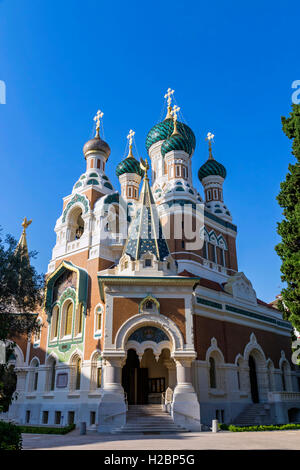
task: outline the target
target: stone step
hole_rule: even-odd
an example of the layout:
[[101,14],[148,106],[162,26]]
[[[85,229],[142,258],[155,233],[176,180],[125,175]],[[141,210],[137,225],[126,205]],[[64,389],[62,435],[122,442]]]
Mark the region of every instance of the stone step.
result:
[[265,409],[265,404],[253,404],[246,406],[244,410],[234,419],[233,424],[237,425],[246,426],[256,425],[263,424],[268,424],[269,420],[271,425],[271,419],[268,415],[268,410]]
[[113,434],[124,433],[145,433],[149,434],[154,433],[176,433],[189,432],[186,428],[174,424],[172,417],[167,412],[162,409],[161,405],[129,405],[126,418],[127,420],[124,426],[115,428],[111,431]]

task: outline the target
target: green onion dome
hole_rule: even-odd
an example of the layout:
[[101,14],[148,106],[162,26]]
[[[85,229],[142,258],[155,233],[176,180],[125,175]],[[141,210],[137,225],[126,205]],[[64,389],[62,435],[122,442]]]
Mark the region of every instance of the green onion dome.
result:
[[116,169],[116,174],[119,178],[122,174],[129,173],[135,173],[142,177],[144,176],[144,171],[141,169],[140,164],[133,156],[127,156],[123,161],[119,163]]
[[203,178],[204,178],[211,175],[215,175],[220,176],[224,179],[226,178],[226,170],[224,166],[223,165],[212,158],[209,158],[200,168],[198,172],[198,177],[201,182]]
[[164,141],[161,147],[161,153],[163,157],[169,152],[171,151],[178,150],[182,150],[186,152],[187,154],[191,155],[193,151],[193,149],[190,142],[187,138],[180,134],[177,133],[172,135]]
[[[174,128],[174,123],[172,118],[168,118],[163,121],[157,124],[148,132],[146,140],[146,148],[149,152],[150,147],[158,141],[165,140],[172,135]],[[180,134],[187,139],[191,148],[194,150],[196,145],[196,139],[194,134],[190,127],[185,124],[181,122],[177,121],[177,129]]]

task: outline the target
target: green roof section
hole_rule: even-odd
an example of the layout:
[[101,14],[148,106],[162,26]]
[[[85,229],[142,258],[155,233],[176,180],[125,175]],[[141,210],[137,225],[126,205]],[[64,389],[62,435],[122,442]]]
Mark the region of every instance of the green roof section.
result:
[[82,268],[80,268],[69,261],[64,260],[48,278],[46,282],[45,297],[45,302],[44,306],[49,319],[52,313],[53,291],[56,281],[66,270],[75,271],[78,277],[77,281],[76,298],[79,304],[82,304],[84,308],[84,313],[86,314],[87,299],[88,287],[88,275],[87,271]]
[[116,169],[116,174],[119,178],[122,174],[130,173],[134,173],[137,174],[142,177],[143,177],[144,173],[145,172],[141,169],[139,161],[136,160],[133,156],[129,156],[119,163]]
[[129,229],[129,234],[124,249],[123,254],[128,254],[132,259],[136,260],[140,259],[143,254],[147,252],[152,253],[161,261],[170,254],[168,246],[163,234],[162,228],[149,183],[147,175],[144,179],[143,185],[139,201],[139,206],[135,216]]
[[163,158],[168,152],[173,151],[180,150],[185,152],[189,155],[191,155],[193,151],[190,140],[185,136],[178,133],[172,135],[162,143],[161,151]]
[[214,175],[221,176],[224,180],[226,177],[226,170],[224,166],[223,165],[212,158],[209,158],[200,168],[198,172],[198,176],[200,181],[204,178],[208,176]]
[[[168,139],[173,134],[174,128],[174,122],[172,118],[168,118],[163,121],[157,124],[153,127],[151,129],[148,133],[146,140],[146,148],[149,152],[150,147],[157,142]],[[196,139],[194,134],[191,128],[185,124],[177,120],[177,127],[178,133],[186,139],[189,143],[190,147],[194,150],[196,146]]]

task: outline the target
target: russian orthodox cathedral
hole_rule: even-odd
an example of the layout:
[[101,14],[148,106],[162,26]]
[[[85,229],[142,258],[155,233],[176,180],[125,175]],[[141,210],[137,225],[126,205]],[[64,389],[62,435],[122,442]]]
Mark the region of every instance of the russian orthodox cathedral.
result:
[[[138,161],[133,151],[134,133],[131,129],[128,136],[128,156],[115,168],[121,191],[114,188],[108,176],[110,147],[101,137],[102,111],[95,116],[96,135],[83,146],[86,169],[75,183],[71,193],[64,198],[62,211],[55,225],[56,241],[48,267],[44,305],[39,309],[40,332],[30,339],[19,340],[15,350],[14,361],[17,374],[17,398],[10,407],[7,417],[21,423],[44,425],[63,425],[84,422],[101,432],[127,431],[138,410],[146,419],[148,410],[157,410],[161,424],[166,418],[168,425],[178,430],[206,430],[213,418],[228,423],[264,424],[300,421],[299,375],[291,360],[291,326],[277,309],[257,298],[250,280],[238,268],[236,245],[237,229],[223,195],[226,172],[224,165],[215,159],[212,150],[213,134],[207,133],[208,153],[198,171],[198,177],[203,187],[203,195],[199,194],[193,183],[192,159],[196,148],[196,140],[193,130],[179,118],[180,107],[172,104],[174,90],[168,89],[166,95],[167,113],[165,119],[151,128],[146,137],[147,158]],[[26,244],[25,227],[21,241]]]

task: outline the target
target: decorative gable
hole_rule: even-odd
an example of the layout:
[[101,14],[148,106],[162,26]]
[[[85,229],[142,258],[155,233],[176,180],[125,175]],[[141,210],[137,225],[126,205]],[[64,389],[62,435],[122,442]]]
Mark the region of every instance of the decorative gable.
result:
[[256,293],[252,286],[252,284],[248,278],[247,278],[243,272],[240,272],[229,278],[228,282],[224,286],[224,290],[235,298],[244,300],[256,305],[257,303]]

